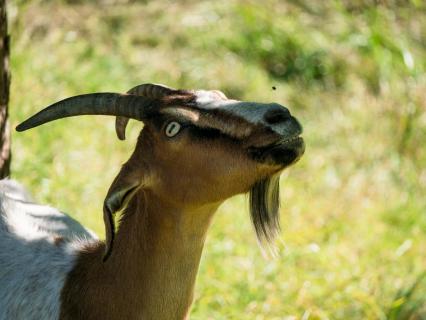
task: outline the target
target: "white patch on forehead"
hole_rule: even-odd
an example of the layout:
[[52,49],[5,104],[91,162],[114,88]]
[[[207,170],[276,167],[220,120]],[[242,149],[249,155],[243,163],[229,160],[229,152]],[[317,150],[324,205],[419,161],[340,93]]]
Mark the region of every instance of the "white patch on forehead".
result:
[[32,203],[28,194],[22,186],[10,180],[0,180],[0,320],[13,319],[38,320],[42,319],[49,320],[58,319],[60,310],[60,296],[67,276],[75,264],[76,255],[84,245],[96,238],[94,234],[84,228],[74,220],[53,208]]
[[210,91],[205,91],[201,90],[197,92],[197,99],[196,101],[199,108],[206,109],[218,109],[225,110],[228,112],[243,118],[251,123],[255,124],[262,123],[263,115],[265,112],[265,106],[257,103],[243,102],[236,100],[226,99],[228,100],[219,99],[217,93]]
[[284,108],[278,104],[274,103],[267,104],[252,102],[244,102],[236,100],[227,99],[227,100],[220,99],[214,91],[199,90],[194,93],[197,95],[196,101],[199,108],[209,110],[214,109],[218,109],[226,111],[243,119],[250,123],[256,125],[260,124],[271,129],[281,135],[286,130],[282,124],[276,124],[272,125],[267,123],[264,119],[264,114],[271,109]]
[[193,93],[197,96],[196,102],[201,106],[202,105],[207,105],[213,102],[218,102],[235,101],[237,100],[231,100],[226,98],[226,97],[222,92],[215,90],[210,91],[204,90],[198,90]]

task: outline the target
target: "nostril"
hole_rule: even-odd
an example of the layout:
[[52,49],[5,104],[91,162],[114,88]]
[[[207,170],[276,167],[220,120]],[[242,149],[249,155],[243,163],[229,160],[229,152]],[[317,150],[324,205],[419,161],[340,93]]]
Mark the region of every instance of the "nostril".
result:
[[279,108],[281,109],[277,109],[271,110],[266,112],[264,116],[264,120],[269,124],[274,124],[278,123],[283,122],[288,119],[291,118],[291,115],[288,109],[284,108]]

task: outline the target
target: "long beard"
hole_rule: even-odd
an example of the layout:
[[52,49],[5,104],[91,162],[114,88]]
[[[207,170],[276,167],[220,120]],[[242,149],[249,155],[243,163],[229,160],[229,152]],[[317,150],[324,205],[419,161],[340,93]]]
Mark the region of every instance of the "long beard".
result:
[[262,247],[273,245],[274,240],[280,231],[279,212],[279,174],[262,180],[256,183],[249,192],[250,206],[250,214],[256,233],[258,239]]

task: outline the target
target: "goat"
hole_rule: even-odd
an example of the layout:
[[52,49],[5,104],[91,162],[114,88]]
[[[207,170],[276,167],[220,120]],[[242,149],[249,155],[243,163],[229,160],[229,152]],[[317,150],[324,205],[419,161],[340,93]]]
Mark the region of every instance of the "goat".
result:
[[[265,104],[227,99],[221,91],[179,90],[156,84],[144,84],[131,89],[127,94],[109,93],[95,93],[71,97],[53,104],[17,126],[17,131],[23,131],[57,119],[79,115],[116,115],[116,129],[119,139],[125,139],[125,129],[129,119],[144,121],[144,126],[138,138],[134,152],[115,178],[104,200],[103,214],[106,231],[106,241],[99,241],[95,235],[64,214],[55,209],[34,204],[21,186],[12,181],[6,180],[0,183],[0,319],[60,319],[64,320],[89,319],[188,319],[196,276],[207,231],[214,213],[220,204],[232,195],[250,192],[251,216],[259,239],[263,244],[272,241],[278,230],[278,176],[281,171],[298,160],[304,152],[304,142],[301,136],[302,127],[286,108],[276,103]],[[115,224],[116,212],[122,212],[118,232]]]

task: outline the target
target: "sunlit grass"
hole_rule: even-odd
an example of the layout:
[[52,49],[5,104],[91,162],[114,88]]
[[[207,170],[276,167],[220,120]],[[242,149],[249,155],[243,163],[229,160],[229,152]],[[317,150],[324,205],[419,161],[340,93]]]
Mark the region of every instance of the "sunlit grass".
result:
[[[154,1],[143,4],[124,1],[99,9],[99,4],[70,4],[66,1],[23,1],[10,5],[12,40],[12,87],[10,109],[13,126],[44,106],[70,95],[98,91],[124,91],[141,82],[158,82],[177,87],[221,89],[230,96],[247,100],[276,101],[288,106],[304,125],[307,150],[302,160],[282,176],[282,235],[278,242],[279,253],[276,259],[264,258],[257,244],[248,214],[246,197],[240,195],[228,201],[220,208],[208,237],[200,269],[191,319],[425,319],[426,283],[420,279],[426,268],[426,68],[424,7],[414,0],[393,8],[330,1],[316,4],[300,1],[286,3],[271,0],[260,3],[242,1],[204,2],[187,1],[181,4]],[[132,121],[126,142],[116,140],[112,117],[81,117],[58,121],[25,133],[13,135],[13,176],[28,186],[38,201],[56,206],[102,235],[102,201],[113,178],[130,155],[141,124]],[[289,71],[284,68],[294,62]]]

